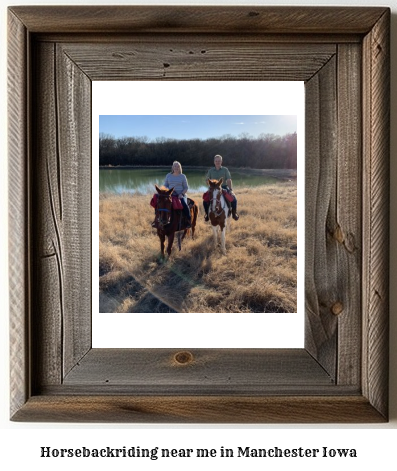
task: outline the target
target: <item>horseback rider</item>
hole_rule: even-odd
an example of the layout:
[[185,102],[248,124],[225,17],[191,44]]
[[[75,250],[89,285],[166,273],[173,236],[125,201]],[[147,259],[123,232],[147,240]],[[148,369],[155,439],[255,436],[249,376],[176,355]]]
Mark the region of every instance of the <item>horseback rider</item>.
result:
[[[188,189],[188,182],[186,176],[182,172],[182,166],[178,161],[174,161],[172,165],[171,172],[167,174],[165,179],[164,186],[169,189],[173,188],[173,196],[177,196],[182,204],[183,210],[186,220],[186,225],[185,229],[191,228],[191,215],[190,210],[187,203],[187,198],[186,194]],[[151,225],[155,227],[155,222]]]
[[[231,203],[232,215],[233,219],[237,221],[239,218],[237,211],[237,200],[235,195],[232,189],[232,181],[229,169],[221,165],[223,160],[221,155],[215,155],[214,160],[214,167],[210,168],[207,173],[206,178],[207,186],[208,184],[208,180],[211,179],[220,180],[218,179],[223,178],[223,182],[227,183],[221,187],[224,189],[233,197],[233,201]],[[205,214],[204,218],[206,222],[209,221],[209,217],[208,213],[210,204],[208,201],[203,201],[204,211],[205,209]]]

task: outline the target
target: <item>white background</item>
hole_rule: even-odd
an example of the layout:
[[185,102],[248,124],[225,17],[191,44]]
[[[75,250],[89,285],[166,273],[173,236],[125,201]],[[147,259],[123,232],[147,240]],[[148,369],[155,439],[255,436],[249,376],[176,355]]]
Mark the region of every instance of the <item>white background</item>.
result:
[[[397,321],[396,315],[397,299],[396,281],[397,255],[395,245],[391,246],[391,340],[390,373],[390,423],[382,425],[273,426],[269,425],[247,426],[167,426],[86,424],[20,424],[8,422],[8,291],[6,270],[7,262],[7,214],[6,105],[6,7],[15,4],[82,4],[81,0],[62,2],[54,0],[29,2],[24,0],[16,2],[2,2],[0,13],[1,54],[0,99],[1,106],[0,209],[1,232],[0,243],[1,270],[0,289],[0,346],[1,350],[0,429],[1,437],[0,460],[3,469],[36,469],[85,470],[93,465],[97,471],[112,468],[117,470],[146,469],[202,469],[204,461],[183,459],[168,461],[133,460],[39,459],[40,446],[65,447],[114,447],[131,446],[172,448],[212,448],[246,446],[259,448],[274,447],[305,447],[356,448],[359,456],[355,459],[274,459],[270,460],[241,458],[228,461],[217,459],[205,459],[204,466],[213,469],[240,469],[243,462],[244,469],[261,470],[268,468],[274,470],[293,466],[295,470],[340,469],[345,470],[369,468],[393,469],[396,465],[395,445],[397,441]],[[392,10],[392,103],[391,156],[397,156],[397,121],[396,102],[397,80],[396,72],[397,54],[397,0],[340,0],[336,3],[318,0],[294,3],[304,5],[343,5],[390,6]],[[391,241],[397,241],[396,217],[397,213],[397,166],[392,157],[391,164]],[[163,2],[159,0],[155,3],[142,0],[138,2],[118,2],[126,4],[176,4],[265,5],[266,2],[221,1]],[[272,0],[271,5],[287,5],[295,2]],[[83,2],[87,4],[110,4],[110,0],[102,2]]]
[[[93,347],[98,348],[186,348],[303,348],[304,342],[304,162],[304,82],[252,82],[247,90],[246,82],[230,81],[209,82],[205,81],[189,82],[172,81],[108,82],[97,81],[92,83],[93,115],[93,182],[92,187],[93,217],[92,254],[94,279],[92,287],[93,311],[92,323]],[[179,322],[181,314],[119,314],[99,313],[98,275],[99,271],[98,245],[99,209],[99,115],[149,115],[170,114],[170,109],[173,115],[204,115],[213,114],[236,115],[297,115],[298,151],[298,313],[269,314],[257,313],[245,314],[229,313],[225,314],[195,313],[184,314],[184,323]],[[184,96],[190,99],[175,102],[174,96]],[[215,110],[211,101],[216,96],[217,105]],[[194,322],[195,316],[199,316],[200,322]],[[230,231],[235,227],[232,221]],[[152,98],[147,102],[148,94]],[[238,224],[245,224],[242,219]],[[177,325],[178,329],[169,328]],[[210,238],[212,231],[208,228]]]

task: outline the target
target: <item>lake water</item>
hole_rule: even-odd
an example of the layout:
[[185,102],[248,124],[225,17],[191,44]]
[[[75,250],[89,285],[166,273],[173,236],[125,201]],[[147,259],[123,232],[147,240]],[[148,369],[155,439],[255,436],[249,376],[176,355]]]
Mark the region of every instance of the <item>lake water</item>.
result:
[[[166,174],[170,171],[170,167],[158,167],[154,168],[109,168],[99,169],[99,192],[122,193],[130,193],[151,194],[155,191],[154,184],[163,185]],[[279,180],[271,176],[260,174],[256,171],[234,169],[230,169],[233,183],[233,187],[253,187],[275,182]],[[188,179],[189,189],[189,193],[204,192],[207,188],[205,183],[206,169],[200,168],[185,168],[184,173]]]

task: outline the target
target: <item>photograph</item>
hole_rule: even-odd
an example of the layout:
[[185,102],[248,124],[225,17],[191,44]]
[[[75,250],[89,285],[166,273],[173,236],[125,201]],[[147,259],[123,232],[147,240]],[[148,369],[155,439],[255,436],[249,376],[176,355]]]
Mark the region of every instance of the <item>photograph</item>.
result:
[[297,307],[297,115],[100,115],[99,120],[99,205],[99,313],[295,313]]

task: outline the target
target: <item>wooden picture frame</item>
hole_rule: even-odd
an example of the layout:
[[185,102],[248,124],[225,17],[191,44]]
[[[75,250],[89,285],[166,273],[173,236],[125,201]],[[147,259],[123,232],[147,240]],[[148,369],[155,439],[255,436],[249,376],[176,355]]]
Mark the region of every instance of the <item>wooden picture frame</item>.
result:
[[[70,422],[321,423],[385,422],[388,417],[388,299],[389,95],[389,8],[378,7],[159,7],[100,6],[20,7],[8,9],[9,59],[9,122],[11,365],[11,421]],[[243,349],[91,349],[91,192],[91,80],[304,80],[306,93],[306,306],[305,349]]]

